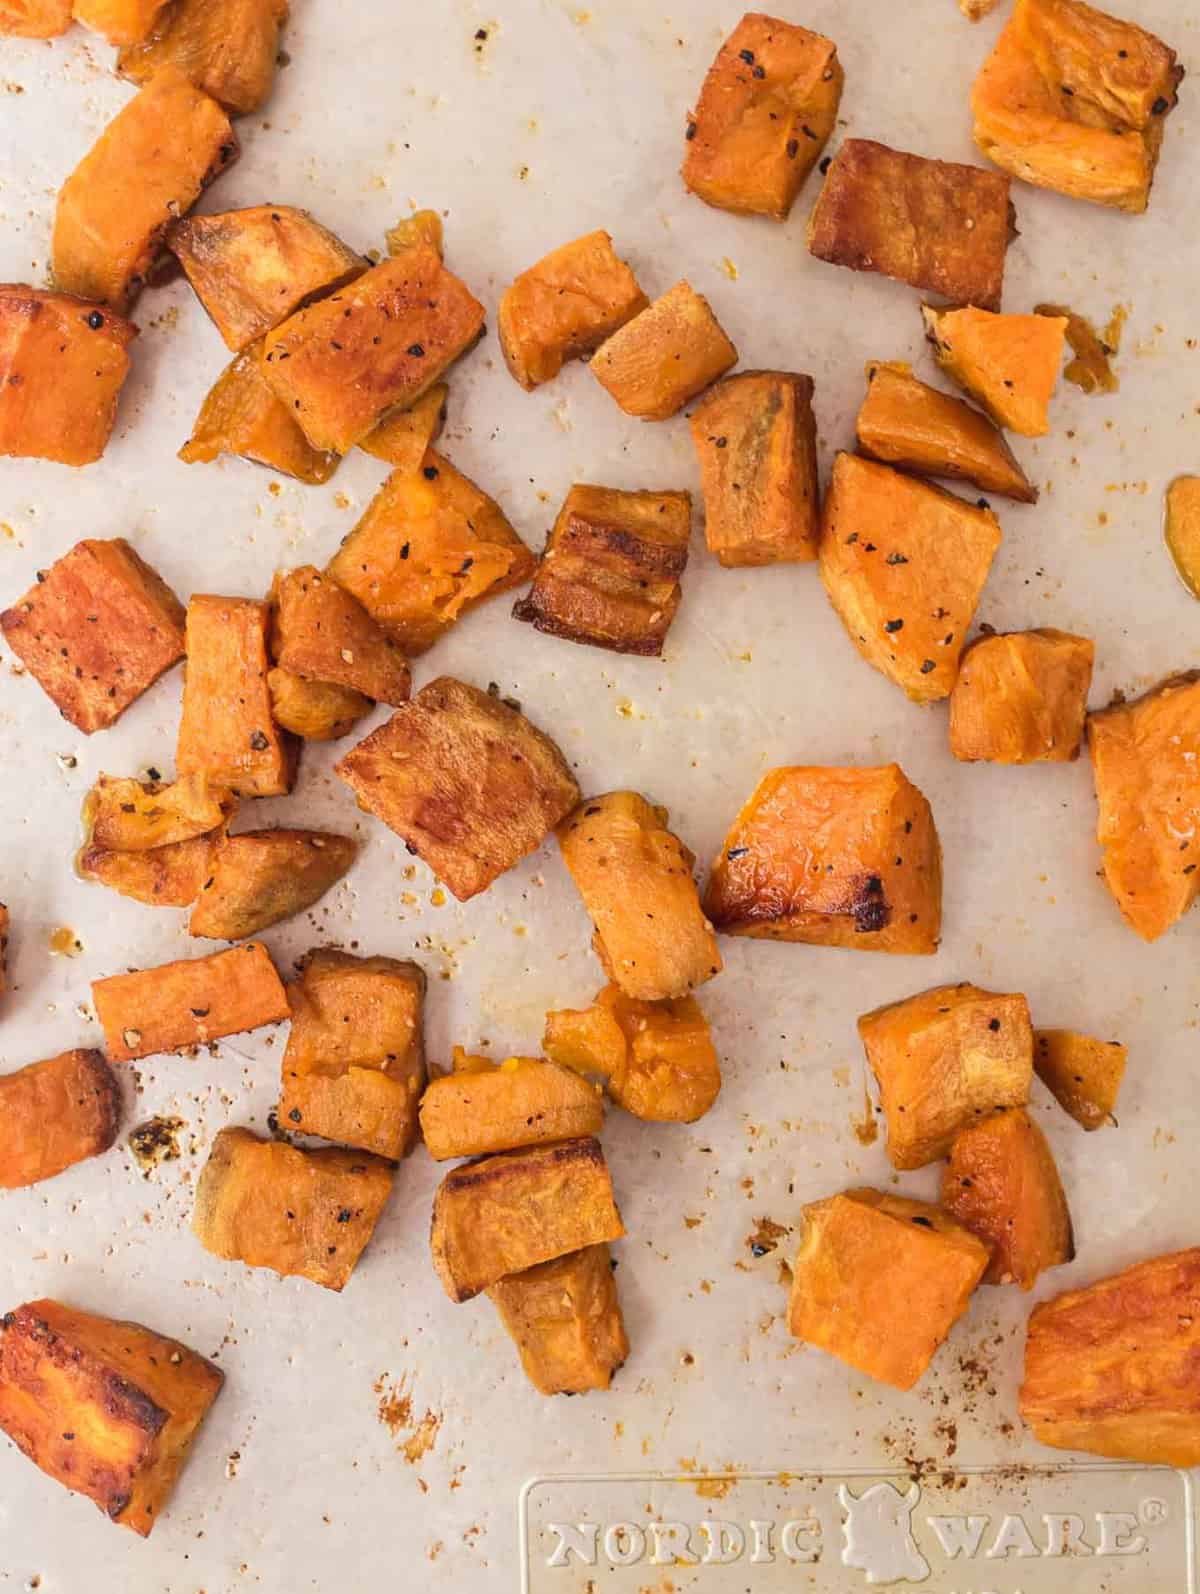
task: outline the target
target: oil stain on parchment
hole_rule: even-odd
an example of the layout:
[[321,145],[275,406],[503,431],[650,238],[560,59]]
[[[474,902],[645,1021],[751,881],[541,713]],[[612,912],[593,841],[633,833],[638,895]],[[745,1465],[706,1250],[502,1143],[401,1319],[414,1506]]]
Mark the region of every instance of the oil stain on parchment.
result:
[[442,1414],[427,1408],[422,1417],[416,1418],[411,1391],[411,1382],[408,1374],[401,1374],[398,1380],[392,1380],[385,1372],[374,1382],[373,1389],[378,1398],[377,1412],[379,1420],[389,1431],[396,1443],[396,1447],[409,1464],[415,1464],[434,1448],[443,1419]]

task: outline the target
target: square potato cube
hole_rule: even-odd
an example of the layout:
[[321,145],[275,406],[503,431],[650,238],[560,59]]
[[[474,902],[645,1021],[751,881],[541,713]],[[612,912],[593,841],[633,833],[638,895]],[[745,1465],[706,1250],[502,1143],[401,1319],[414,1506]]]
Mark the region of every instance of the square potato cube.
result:
[[1031,315],[999,314],[970,307],[956,310],[923,306],[928,339],[941,366],[984,407],[997,425],[1026,436],[1043,436],[1049,431],[1048,408],[1059,379],[1068,318],[1039,312]]
[[306,679],[348,686],[374,700],[399,705],[409,700],[412,673],[398,645],[349,592],[309,564],[277,575],[271,595],[274,607],[272,646],[278,665]]
[[48,38],[60,36],[72,25],[72,0],[0,0],[0,35],[34,38]]
[[951,695],[964,643],[1001,539],[1000,523],[990,509],[970,504],[937,487],[857,456],[838,454],[823,511],[819,569],[827,594],[861,655],[916,702],[932,702]]
[[1104,1041],[1066,1029],[1037,1029],[1034,1033],[1034,1068],[1039,1077],[1067,1113],[1088,1132],[1116,1122],[1114,1115],[1127,1061],[1127,1047],[1116,1041]]
[[808,248],[817,259],[853,269],[876,272],[933,292],[957,304],[975,304],[995,311],[1000,309],[1006,251],[1014,230],[1009,178],[977,167],[929,159],[862,139],[846,139],[834,159],[809,223]]
[[74,17],[84,26],[103,35],[113,45],[126,45],[142,39],[149,33],[167,0],[74,0]]
[[606,1389],[630,1353],[616,1287],[613,1263],[608,1244],[597,1244],[504,1278],[487,1290],[518,1349],[525,1374],[537,1390],[544,1395],[573,1394]]
[[984,760],[1005,764],[1075,761],[1082,743],[1095,650],[1091,640],[1049,628],[983,637],[966,650],[950,700],[950,746],[954,757],[964,761]]
[[543,1058],[512,1057],[499,1064],[482,1057],[467,1057],[456,1050],[454,1071],[434,1079],[425,1090],[419,1107],[422,1136],[429,1154],[437,1161],[488,1154],[596,1134],[602,1129],[604,1116],[603,1100],[596,1088],[569,1068]]
[[19,1188],[51,1178],[77,1163],[108,1150],[116,1138],[121,1116],[121,1097],[117,1080],[99,1050],[75,1049],[0,1076],[0,1188]]
[[124,539],[84,540],[71,549],[11,608],[0,614],[0,629],[10,647],[67,720],[87,735],[110,726],[167,670],[185,655],[184,610],[175,595]]
[[794,1264],[788,1326],[796,1337],[829,1353],[863,1374],[902,1390],[913,1388],[956,1321],[963,1315],[989,1261],[989,1248],[944,1211],[926,1203],[868,1189],[855,1189],[804,1207],[804,1234]]
[[334,833],[282,827],[222,836],[212,845],[207,873],[189,922],[190,935],[230,941],[245,939],[312,906],[350,870],[358,850],[355,841]]
[[966,983],[937,987],[860,1016],[857,1027],[877,1083],[888,1128],[887,1152],[896,1169],[914,1169],[948,1155],[956,1136],[978,1117],[997,1108],[1023,1106],[1028,1102],[1032,1078],[1033,1039],[1027,999],[1021,994],[995,994]]
[[377,424],[358,444],[359,448],[408,475],[414,474],[421,466],[428,451],[441,434],[445,422],[449,387],[443,382],[432,387],[406,410],[393,412]]
[[38,1468],[69,1489],[86,1495],[114,1522],[146,1538],[161,1514],[206,1414],[222,1388],[224,1375],[218,1367],[179,1342],[134,1323],[114,1321],[41,1298],[5,1314],[0,1349],[0,1427]]
[[179,65],[202,90],[235,115],[247,115],[259,108],[269,94],[280,59],[279,36],[289,10],[288,0],[177,0],[161,13],[152,32],[145,39],[120,49],[116,65],[118,76],[143,84],[168,65]]
[[735,364],[738,352],[717,321],[707,301],[684,279],[628,322],[599,347],[590,364],[590,369],[625,413],[648,421],[668,419]]
[[627,491],[577,484],[571,488],[555,522],[529,594],[514,605],[513,616],[549,634],[582,643],[645,656],[659,656],[681,598],[680,578],[687,564],[692,501],[686,492]]
[[474,896],[535,849],[578,801],[579,789],[558,747],[524,716],[488,693],[444,675],[429,683],[383,725],[343,757],[334,770],[355,792],[360,807],[383,821],[405,841],[409,853],[421,857],[460,901]]
[[184,463],[211,462],[224,453],[245,459],[312,485],[326,482],[339,467],[341,455],[314,449],[286,406],[280,400],[262,375],[257,344],[235,357],[205,396],[189,437],[177,455]]

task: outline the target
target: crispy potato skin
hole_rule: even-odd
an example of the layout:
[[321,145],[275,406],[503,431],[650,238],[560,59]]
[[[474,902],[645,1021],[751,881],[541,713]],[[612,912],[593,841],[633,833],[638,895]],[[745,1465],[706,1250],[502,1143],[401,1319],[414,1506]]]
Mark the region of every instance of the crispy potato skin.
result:
[[974,506],[941,489],[866,459],[843,453],[837,456],[823,511],[819,567],[825,590],[860,654],[916,702],[933,702],[949,696],[957,676],[964,642],[1001,539],[1000,524],[990,509]]
[[243,940],[310,907],[349,871],[358,849],[351,839],[327,832],[279,828],[224,836],[212,847],[208,874],[192,912],[188,932],[194,936],[226,940]]
[[997,425],[1026,436],[1043,436],[1049,431],[1048,407],[1058,382],[1068,321],[1064,317],[1043,315],[1000,315],[972,308],[945,310],[923,306],[928,338],[941,367],[984,407]]
[[411,671],[398,645],[389,637],[352,594],[309,564],[278,575],[272,591],[273,607],[272,648],[278,665],[308,680],[340,684],[374,700],[399,705],[408,701],[411,691]]
[[0,1188],[19,1188],[53,1177],[79,1162],[108,1150],[116,1138],[122,1110],[118,1082],[100,1052],[90,1048],[68,1051],[0,1077]]
[[1092,640],[1049,628],[1026,632],[999,634],[978,639],[965,653],[950,700],[950,746],[954,757],[964,761],[983,760],[1005,764],[1075,761],[1082,743],[1095,649]]
[[431,1156],[437,1161],[481,1155],[598,1134],[604,1123],[603,1101],[596,1089],[572,1070],[541,1058],[512,1058],[503,1063],[443,1075],[430,1083],[421,1098],[420,1117],[422,1137]]
[[348,734],[373,706],[369,698],[353,689],[337,684],[310,680],[279,667],[273,667],[268,674],[268,688],[270,693],[272,717],[277,725],[303,740],[324,741],[338,740]]
[[989,1260],[988,1247],[944,1211],[926,1203],[868,1189],[855,1189],[804,1207],[804,1235],[794,1264],[788,1327],[795,1336],[839,1358],[858,1371],[903,1391],[917,1384],[956,1320],[963,1314]]
[[487,1292],[517,1347],[525,1374],[541,1395],[576,1394],[609,1388],[613,1374],[625,1363],[630,1351],[618,1297],[609,1245],[598,1243],[499,1280]]
[[0,35],[34,38],[48,38],[60,36],[70,27],[72,20],[72,0],[0,0]]
[[556,745],[517,711],[475,687],[443,675],[428,684],[382,726],[343,757],[334,770],[353,789],[361,808],[382,820],[405,841],[409,852],[421,857],[459,900],[469,900],[536,848],[578,801],[579,789]]
[[903,954],[933,954],[940,943],[942,882],[941,849],[930,805],[897,765],[874,768],[783,767],[766,774],[741,809],[713,863],[704,897],[704,910],[720,933]]
[[236,812],[237,800],[230,791],[210,785],[205,774],[182,776],[173,782],[141,781],[101,774],[85,799],[82,816],[86,839],[99,847],[121,851],[144,851],[201,836],[227,823]]
[[0,1427],[36,1466],[69,1489],[86,1495],[113,1521],[145,1538],[159,1517],[198,1430],[224,1382],[222,1370],[182,1344],[139,1325],[89,1314],[44,1298],[21,1306],[4,1315],[0,1354]]
[[1169,679],[1139,699],[1088,715],[1087,730],[1099,808],[1097,836],[1102,849],[1104,877],[1126,921],[1146,942],[1156,940],[1190,908],[1200,888],[1200,872],[1189,865],[1190,852],[1181,850],[1180,839],[1190,837],[1200,825],[1200,672]]
[[1034,1068],[1040,1078],[1068,1114],[1088,1132],[1115,1122],[1114,1113],[1127,1061],[1127,1047],[1116,1041],[1107,1042],[1073,1031],[1062,1029],[1037,1029],[1034,1033]]
[[1028,1005],[1024,995],[995,994],[965,983],[935,988],[866,1013],[858,1019],[858,1031],[877,1082],[888,1127],[887,1153],[896,1169],[913,1169],[948,1155],[958,1133],[981,1114],[999,1107],[1025,1106],[1031,1088],[1033,1040]]
[[687,492],[631,492],[577,483],[571,488],[555,522],[529,594],[514,605],[513,615],[546,633],[580,643],[643,656],[659,656],[681,598],[680,578],[687,564],[692,502]]
[[340,455],[315,449],[261,374],[258,346],[252,346],[229,363],[203,400],[189,438],[177,455],[184,463],[207,463],[227,453],[267,467],[309,484],[321,484],[331,477],[340,463]]
[[1119,1459],[1187,1468],[1200,1465],[1200,1247],[1150,1259],[1083,1289],[1070,1291],[1036,1307],[1029,1321],[1024,1376],[1019,1398],[1021,1415],[1042,1444]]
[[428,450],[441,434],[445,422],[449,387],[442,381],[428,390],[407,410],[394,412],[378,423],[358,444],[361,449],[407,475],[415,473],[420,467]]
[[172,591],[123,539],[81,541],[55,564],[13,607],[0,614],[0,628],[7,642],[66,720],[86,734],[107,728],[168,669],[184,656],[184,610]]
[[76,857],[76,871],[80,878],[105,886],[151,907],[187,907],[195,901],[208,874],[210,858],[217,836],[216,832],[140,851],[113,850],[93,843],[85,844]]
[[738,352],[721,327],[706,299],[683,280],[621,327],[599,347],[589,368],[625,413],[649,421],[668,419],[735,364]]
[[150,36],[121,50],[117,59],[117,74],[141,85],[168,64],[180,68],[197,87],[221,104],[231,115],[245,115],[259,108],[269,95],[274,80],[281,29],[288,16],[288,0],[177,0],[159,14]]
[[667,811],[634,792],[622,791],[583,800],[558,827],[557,835],[563,858],[596,928],[592,944],[607,974],[627,995],[647,1001],[681,997],[719,972],[723,966],[712,928],[702,910],[693,874],[694,856],[667,827]]
[[138,42],[149,33],[167,0],[74,0],[73,13],[76,20],[86,27],[103,35],[110,44],[121,46]]
[[289,1016],[288,996],[263,945],[249,943],[204,957],[184,960],[92,982],[93,1004],[104,1031],[107,1054],[112,1061],[130,1061],[140,1057],[200,1046],[228,1035],[279,1022]]

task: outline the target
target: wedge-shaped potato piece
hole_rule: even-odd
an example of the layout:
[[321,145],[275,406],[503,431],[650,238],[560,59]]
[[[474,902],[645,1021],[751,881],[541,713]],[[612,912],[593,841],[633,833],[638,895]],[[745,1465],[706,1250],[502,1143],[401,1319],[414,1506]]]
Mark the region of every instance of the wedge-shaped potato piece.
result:
[[317,831],[279,828],[224,836],[212,849],[208,874],[190,918],[189,931],[193,936],[237,941],[255,934],[310,907],[347,873],[358,851],[355,842],[338,834]]
[[126,311],[138,295],[154,262],[170,222],[190,208],[205,188],[231,164],[238,154],[238,141],[224,110],[173,67],[161,70],[109,124],[103,134],[65,182],[59,194],[52,244],[52,271],[57,288]]
[[101,458],[114,425],[119,396],[130,366],[128,348],[138,329],[124,318],[75,297],[15,284],[0,285],[0,455],[40,458],[78,467]]
[[1193,597],[1200,598],[1200,476],[1185,476],[1174,479],[1167,488],[1164,527],[1164,534],[1167,547],[1180,578]]
[[923,306],[927,335],[941,367],[982,404],[997,425],[1027,436],[1043,436],[1049,431],[1048,406],[1058,382],[1067,324],[1066,318],[1042,315],[1000,315],[972,308],[944,310]]
[[135,43],[146,37],[164,7],[166,0],[74,0],[73,13],[76,20],[86,27],[103,35],[111,44],[120,46]]
[[426,1077],[423,1041],[424,972],[414,963],[380,956],[360,958],[329,948],[308,953],[288,991],[293,1021],[282,1065],[282,1090],[278,1117],[295,1131],[345,1143],[397,1161],[409,1154],[417,1138],[418,1102]]
[[1200,1465],[1200,1247],[1150,1259],[1083,1289],[1070,1291],[1037,1306],[1029,1320],[1020,1412],[1041,1444],[1119,1459],[1188,1468]]
[[605,1111],[599,1091],[570,1069],[543,1058],[513,1057],[498,1065],[483,1057],[456,1059],[455,1071],[432,1080],[420,1101],[421,1136],[434,1160],[475,1156],[600,1133]]
[[150,36],[119,51],[117,74],[141,85],[166,66],[178,67],[200,89],[222,105],[232,115],[246,115],[262,106],[272,89],[279,51],[279,35],[288,14],[288,0],[175,0],[159,16]]
[[667,809],[653,805],[636,792],[621,791],[583,800],[556,831],[564,860],[595,924],[593,947],[607,974],[628,996],[649,1000],[680,997],[718,973],[723,966],[711,925],[703,913],[693,874],[694,856],[667,827]]
[[262,371],[315,447],[343,453],[368,435],[390,409],[408,407],[436,382],[481,333],[485,311],[463,282],[445,268],[437,251],[426,243],[382,262],[329,296],[300,311],[265,336]]
[[270,958],[262,944],[250,943],[197,959],[181,960],[92,982],[93,1003],[104,1031],[107,1053],[113,1061],[128,1061],[153,1054],[184,1050],[288,1018],[288,999]]
[[845,76],[833,41],[773,16],[747,12],[723,44],[705,78],[696,110],[689,116],[682,176],[685,186],[711,206],[743,214],[763,214],[784,221],[835,127]]
[[150,906],[167,907],[187,907],[196,900],[209,873],[210,858],[217,836],[216,832],[182,841],[169,843],[142,851],[112,850],[89,842],[80,851],[76,860],[76,871],[81,878],[107,886],[121,894]]
[[571,488],[555,522],[529,594],[514,605],[513,616],[557,637],[625,653],[658,657],[681,599],[680,578],[687,564],[692,500],[687,492],[625,491],[577,483]]
[[144,781],[101,774],[83,804],[83,825],[88,841],[101,848],[122,851],[144,851],[202,836],[229,822],[236,810],[236,799],[227,789],[211,786],[205,774],[186,775],[172,782]]
[[1008,178],[981,168],[908,154],[869,140],[847,139],[834,159],[808,225],[808,249],[818,259],[853,269],[876,272],[936,293],[957,304],[974,304],[998,311],[1001,302],[1006,251],[1015,230]]
[[433,450],[427,451],[419,472],[393,471],[327,567],[327,573],[355,597],[411,658],[425,651],[465,613],[480,601],[528,581],[536,562],[496,502]]
[[370,1239],[393,1186],[392,1164],[362,1151],[336,1147],[305,1151],[279,1141],[263,1140],[244,1128],[231,1128],[218,1133],[197,1184],[192,1228],[203,1247],[217,1257],[271,1270],[283,1276],[300,1276],[333,1291],[343,1290]]
[[1095,652],[1092,640],[1049,628],[1025,632],[998,634],[979,639],[965,652],[950,700],[950,748],[956,758],[965,761],[985,760],[1002,764],[1075,761],[1082,741]]
[[826,592],[860,654],[919,703],[947,698],[955,683],[964,642],[1002,536],[998,520],[989,508],[969,504],[944,490],[868,460],[844,453],[837,456],[823,511],[820,570]]
[[794,1265],[788,1324],[794,1336],[835,1356],[859,1372],[905,1391],[916,1385],[955,1322],[962,1316],[989,1262],[989,1248],[952,1217],[933,1205],[868,1189],[857,1189],[804,1206],[804,1235]]
[[1200,872],[1192,847],[1200,825],[1200,672],[1171,678],[1139,699],[1088,715],[1087,728],[1099,808],[1098,839],[1102,848],[1104,877],[1127,923],[1147,942],[1158,938],[1190,908],[1200,888]]
[[234,358],[205,397],[189,437],[177,456],[186,463],[210,462],[223,454],[230,454],[267,467],[309,484],[321,484],[331,477],[340,463],[340,455],[315,449],[261,374],[257,348],[253,347]]
[[112,1520],[145,1538],[159,1518],[198,1431],[224,1380],[219,1368],[179,1342],[137,1324],[92,1315],[43,1298],[5,1313],[0,1348],[0,1427],[35,1465],[66,1488],[86,1495]]
[[286,795],[295,776],[296,749],[274,724],[268,680],[267,633],[270,605],[256,600],[196,594],[188,605],[186,632],[187,664],[176,756],[179,774],[204,773],[210,781],[248,797]]
[[424,687],[385,724],[344,756],[334,770],[353,789],[361,808],[382,820],[404,840],[409,852],[422,858],[459,900],[468,900],[538,847],[578,800],[579,789],[557,746],[521,714],[489,694],[450,677],[439,677]]
[[278,575],[273,588],[274,615],[272,645],[278,665],[308,680],[341,684],[376,700],[399,706],[410,698],[411,672],[403,653],[353,595],[309,564]]
[[599,347],[589,367],[624,412],[647,421],[668,419],[735,364],[738,352],[721,327],[706,299],[683,280],[621,327]]
[[431,1240],[434,1265],[450,1299],[461,1303],[505,1277],[587,1246],[619,1239],[626,1233],[613,1197],[611,1177],[598,1140],[584,1137],[500,1154],[455,1168],[445,1176],[435,1196]]
[[630,267],[616,255],[609,233],[599,229],[554,250],[516,278],[501,297],[498,319],[500,342],[510,373],[528,391],[558,375],[565,361],[588,355],[649,304]]
[[108,1150],[114,1142],[120,1122],[121,1098],[116,1079],[100,1052],[92,1049],[75,1049],[0,1076],[0,1188],[24,1187],[53,1177],[77,1163]]
[[614,1264],[607,1245],[598,1243],[502,1279],[487,1290],[517,1347],[525,1373],[536,1389],[544,1395],[573,1394],[606,1389],[630,1353],[614,1277]]
[[910,367],[901,363],[876,363],[868,367],[868,391],[855,423],[859,448],[870,457],[916,474],[967,480],[983,490],[1032,504],[1038,500],[1038,490],[1029,481],[1000,431],[984,416],[963,401],[932,388],[913,376]]
[[385,233],[385,242],[389,256],[395,257],[414,247],[425,245],[434,248],[441,258],[444,247],[444,229],[442,219],[438,212],[431,209],[422,209],[403,219]]
[[56,37],[66,32],[72,21],[72,0],[0,0],[0,35],[40,38]]
[[365,452],[388,463],[406,475],[414,474],[421,466],[427,452],[440,435],[444,426],[449,388],[446,383],[438,383],[424,394],[407,410],[395,411],[380,422],[357,445]]
[[1061,1029],[1037,1029],[1034,1033],[1034,1069],[1065,1111],[1088,1132],[1116,1122],[1114,1114],[1127,1060],[1127,1047],[1116,1041],[1105,1042],[1078,1032]]
[[82,541],[56,562],[14,606],[0,614],[0,633],[64,718],[87,735],[111,726],[139,696],[184,655],[184,609],[174,594],[124,539]]
[[268,682],[273,718],[277,725],[302,739],[318,741],[337,740],[349,733],[373,706],[369,698],[351,688],[333,683],[312,681],[277,666],[269,671]]

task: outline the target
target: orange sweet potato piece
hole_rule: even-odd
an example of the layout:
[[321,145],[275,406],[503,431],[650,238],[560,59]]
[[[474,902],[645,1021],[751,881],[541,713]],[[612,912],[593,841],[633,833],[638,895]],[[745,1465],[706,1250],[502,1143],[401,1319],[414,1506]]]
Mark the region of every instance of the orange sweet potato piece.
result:
[[373,706],[369,698],[351,688],[338,684],[310,680],[276,666],[267,673],[272,715],[277,726],[303,740],[324,741],[336,740],[348,734]]
[[446,383],[438,383],[421,396],[409,409],[394,412],[376,425],[358,444],[363,451],[387,463],[405,475],[412,475],[420,468],[427,452],[440,435],[444,426],[449,388]]
[[983,760],[1008,764],[1024,764],[1041,761],[1068,762],[1077,758],[1083,735],[1095,650],[1091,640],[1048,628],[1026,632],[991,635],[978,640],[966,651],[950,700],[950,747],[954,756],[963,761]]
[[371,699],[397,705],[408,701],[411,689],[411,669],[396,643],[387,635],[354,596],[309,564],[278,575],[273,588],[274,615],[272,645],[278,665],[308,680],[335,683],[354,689]]
[[76,20],[86,27],[101,34],[113,45],[127,45],[138,42],[148,34],[167,0],[74,0],[73,13]]
[[188,440],[177,456],[186,463],[209,462],[226,452],[311,484],[327,482],[339,465],[340,455],[314,449],[290,413],[261,375],[257,350],[253,346],[230,362],[204,399]]
[[1077,1032],[1061,1029],[1037,1029],[1034,1033],[1034,1067],[1037,1074],[1067,1113],[1088,1132],[1116,1122],[1114,1114],[1127,1060],[1127,1047],[1116,1041],[1106,1042]]
[[1183,475],[1176,478],[1169,484],[1166,496],[1164,532],[1167,547],[1180,578],[1193,597],[1200,598],[1200,476]]
[[970,394],[980,402],[997,425],[1027,436],[1043,436],[1049,431],[1048,406],[1058,382],[1067,325],[1066,318],[1046,315],[1000,315],[972,308],[943,310],[925,305],[923,311],[929,339],[940,365]]
[[1000,0],[958,0],[960,10],[970,21],[980,21],[994,9]]
[[441,215],[432,209],[420,209],[400,221],[384,234],[388,254],[394,258],[408,249],[422,245],[432,247],[441,258],[444,245],[444,229]]
[[0,1188],[18,1188],[49,1179],[77,1163],[108,1150],[116,1139],[121,1113],[121,1097],[116,1079],[100,1052],[90,1049],[75,1049],[0,1076]]
[[204,774],[187,775],[169,783],[114,777],[102,773],[84,800],[82,819],[87,840],[99,847],[118,851],[144,851],[202,836],[229,822],[238,805],[231,791],[212,786]]
[[141,85],[166,66],[174,66],[233,115],[245,115],[259,108],[271,93],[279,52],[279,36],[289,11],[287,0],[174,0],[159,14],[151,33],[140,42],[128,45],[118,53],[117,74]]
[[590,363],[590,369],[625,413],[648,421],[668,419],[735,364],[738,352],[721,327],[706,300],[684,279],[622,326],[599,347]]
[[512,1057],[497,1065],[484,1058],[470,1058],[465,1066],[438,1077],[429,1084],[420,1100],[421,1135],[430,1154],[436,1161],[475,1156],[600,1133],[604,1121],[603,1099],[595,1088],[571,1069],[543,1058]]
[[39,38],[57,37],[66,32],[72,21],[72,0],[0,0],[0,35]]
[[188,932],[194,936],[239,941],[313,906],[351,868],[357,849],[354,841],[329,832],[279,828],[224,836],[212,847],[208,872],[191,916]]
[[150,906],[167,907],[186,907],[195,901],[209,873],[210,856],[217,834],[212,833],[139,851],[112,850],[90,842],[81,849],[76,860],[76,870],[81,878],[104,885],[120,894]]
[[609,1388],[613,1374],[624,1364],[630,1350],[617,1293],[613,1264],[607,1244],[596,1244],[509,1276],[489,1287],[488,1294],[519,1351],[523,1369],[533,1386],[543,1395],[576,1394]]

